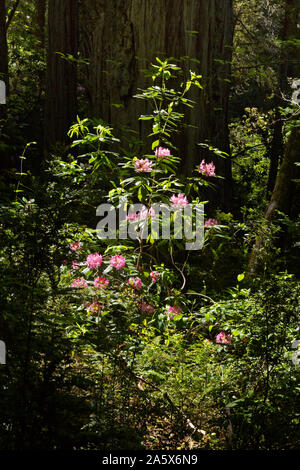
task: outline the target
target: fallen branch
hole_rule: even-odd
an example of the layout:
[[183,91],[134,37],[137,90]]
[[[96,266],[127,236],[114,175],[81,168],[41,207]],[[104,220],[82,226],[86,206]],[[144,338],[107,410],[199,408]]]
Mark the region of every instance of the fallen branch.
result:
[[178,406],[174,404],[168,393],[163,391],[157,386],[151,382],[148,381],[141,377],[136,375],[129,367],[124,359],[118,356],[117,361],[120,366],[130,374],[131,378],[135,380],[139,389],[140,390],[145,391],[141,384],[143,383],[149,386],[163,394],[163,397],[167,400],[174,410],[178,412],[185,421],[188,428],[192,429],[192,434],[197,433],[204,435],[206,435],[206,432],[194,425],[191,421],[185,414]]

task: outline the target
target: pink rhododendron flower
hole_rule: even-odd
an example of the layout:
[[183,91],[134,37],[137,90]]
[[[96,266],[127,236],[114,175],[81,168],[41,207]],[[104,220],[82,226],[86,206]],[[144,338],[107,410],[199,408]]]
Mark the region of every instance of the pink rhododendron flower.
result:
[[139,213],[134,213],[136,214],[129,214],[126,216],[126,220],[133,221],[135,221],[140,218],[140,217]]
[[130,278],[128,281],[129,284],[134,288],[139,290],[142,289],[142,282],[140,278],[136,277],[137,278]]
[[168,312],[170,315],[169,314],[170,319],[173,319],[174,315],[177,315],[181,313],[181,308],[179,306],[173,305],[175,306],[171,306],[168,308]]
[[82,279],[75,279],[72,284],[72,287],[77,288],[88,288],[88,284],[86,280]]
[[151,272],[150,273],[150,277],[153,283],[158,282],[156,281],[160,278],[160,274],[156,271],[153,271]]
[[137,213],[130,213],[126,216],[126,220],[133,221],[139,220],[140,219],[144,219],[147,217],[152,217],[155,215],[155,211],[151,206],[148,210],[146,206],[142,206],[142,209]]
[[104,286],[109,286],[109,280],[107,278],[103,277],[98,277],[96,278],[95,278],[94,282],[94,286],[97,288],[106,287]]
[[207,176],[215,176],[215,166],[213,162],[211,162],[208,164],[206,163],[204,158],[200,164],[199,168],[199,172]]
[[179,306],[173,305],[175,306],[170,306],[168,309],[168,313],[180,314],[181,312],[181,308]]
[[141,304],[140,308],[143,313],[153,314],[154,312],[154,308],[152,304],[147,304],[146,302],[142,301]]
[[79,263],[77,261],[73,261],[72,263],[72,267],[74,270],[78,270],[79,268]]
[[140,212],[140,218],[143,219],[147,217],[153,217],[155,214],[155,210],[151,207],[148,209],[144,206]]
[[218,225],[218,221],[216,219],[210,218],[205,222],[204,226],[207,227],[214,226]]
[[94,302],[88,305],[88,311],[92,314],[98,313],[102,313],[103,311],[103,305],[102,305],[98,302]]
[[134,163],[136,173],[137,172],[151,172],[152,170],[152,161],[150,161],[147,159],[139,159],[141,160],[136,160]]
[[176,195],[173,195],[170,199],[171,202],[173,207],[177,209],[183,208],[188,204],[188,200],[184,194],[183,193],[179,193],[176,197]]
[[102,262],[102,256],[97,253],[93,254],[88,255],[86,262],[87,266],[91,269],[95,269],[101,266]]
[[155,154],[158,158],[162,158],[170,156],[171,154],[170,150],[168,148],[158,147],[157,149],[156,147]]
[[220,332],[216,337],[216,342],[222,344],[230,344],[232,341],[232,336],[229,334],[223,333],[225,332]]
[[82,245],[78,242],[75,242],[71,243],[69,247],[71,251],[77,251],[82,249]]
[[110,265],[114,267],[118,270],[119,270],[125,266],[126,262],[125,258],[123,256],[119,255],[114,255],[110,260]]

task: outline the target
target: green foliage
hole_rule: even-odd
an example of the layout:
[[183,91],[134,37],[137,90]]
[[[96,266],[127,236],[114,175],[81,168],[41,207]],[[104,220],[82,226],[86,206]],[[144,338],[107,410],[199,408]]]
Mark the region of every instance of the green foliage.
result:
[[[292,360],[292,343],[299,338],[299,281],[289,273],[280,273],[279,248],[273,245],[274,235],[281,233],[278,224],[270,224],[264,236],[271,244],[263,255],[264,276],[250,282],[246,274],[249,251],[261,227],[260,211],[267,165],[265,150],[270,138],[268,127],[274,112],[261,114],[251,107],[241,121],[231,127],[238,169],[234,175],[237,184],[242,186],[244,173],[251,176],[239,193],[242,218],[219,211],[205,228],[204,247],[192,256],[184,254],[183,240],[170,239],[100,240],[96,238],[96,206],[108,200],[119,211],[123,197],[130,203],[140,202],[148,211],[155,202],[168,203],[172,195],[182,192],[195,206],[201,202],[201,191],[209,182],[199,171],[187,179],[178,172],[180,157],[171,142],[173,133],[180,128],[185,115],[177,110],[193,104],[186,96],[191,86],[201,87],[200,78],[191,72],[189,79],[177,88],[172,86],[181,70],[170,62],[157,59],[150,72],[152,83],[146,90],[139,90],[137,97],[153,103],[153,112],[140,118],[152,122],[148,155],[135,153],[132,146],[115,138],[111,127],[101,120],[78,118],[68,132],[73,144],[63,156],[55,152],[44,161],[42,176],[34,176],[28,161],[35,147],[27,146],[10,177],[12,182],[1,208],[0,256],[1,260],[0,332],[8,347],[8,363],[1,376],[0,445],[2,449],[198,449],[239,449],[282,450],[299,448],[299,408],[297,403],[299,368]],[[111,265],[113,255],[123,255],[127,263],[120,270]],[[101,252],[101,263],[95,267],[87,266],[87,256]],[[287,225],[293,237],[297,229],[288,218],[280,213],[281,225]],[[156,152],[163,144],[171,148],[167,158],[158,158]],[[135,171],[140,159],[147,159],[151,171]],[[105,276],[109,282],[99,286],[95,280]],[[249,142],[261,150],[257,155],[248,147]],[[85,281],[78,289],[75,278]],[[225,153],[210,147],[221,158]]]

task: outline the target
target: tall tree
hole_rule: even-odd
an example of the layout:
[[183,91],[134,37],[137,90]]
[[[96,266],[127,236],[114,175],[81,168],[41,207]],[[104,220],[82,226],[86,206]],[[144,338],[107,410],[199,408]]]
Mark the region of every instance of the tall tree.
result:
[[44,47],[45,43],[45,29],[46,7],[46,0],[35,0],[35,9],[36,31],[36,35],[38,39],[40,42],[42,48]]
[[66,139],[66,132],[76,116],[77,78],[77,69],[76,60],[78,52],[78,0],[49,0],[48,7],[48,34],[47,57],[46,88],[45,125],[45,147],[48,148],[57,142],[64,142]]
[[[8,94],[9,87],[8,76],[8,50],[7,46],[6,27],[6,4],[5,0],[1,0],[0,3],[0,80],[4,81],[6,86],[6,94]],[[4,117],[6,112],[6,109],[4,105],[0,105],[0,119]]]
[[[196,101],[196,106],[187,113],[187,120],[191,126],[185,128],[182,138],[178,141],[179,151],[184,162],[182,172],[189,174],[208,152],[196,145],[205,140],[229,154],[228,124],[227,126],[231,51],[233,30],[232,0],[132,0],[115,0],[114,2],[87,0],[82,4],[83,55],[90,60],[86,84],[87,92],[90,99],[90,110],[92,115],[103,118],[115,127],[126,127],[136,130],[140,139],[144,140],[148,131],[147,123],[138,122],[137,117],[146,112],[145,103],[132,98],[138,88],[143,88],[148,85],[143,72],[157,57],[190,58],[184,62],[186,70],[190,69],[203,76],[204,91],[194,90],[190,98]],[[216,198],[226,206],[231,200],[231,166],[230,159],[225,160],[217,158],[212,154],[208,157],[215,162],[218,174],[226,178],[220,182]]]
[[289,87],[287,77],[299,78],[299,67],[300,59],[299,48],[293,44],[293,40],[299,40],[299,34],[297,26],[299,21],[300,5],[297,0],[285,0],[280,35],[280,39],[282,42],[280,53],[280,61],[277,73],[278,75],[278,86],[275,95],[275,104],[277,107],[275,114],[275,120],[273,126],[273,137],[270,150],[270,163],[267,187],[267,193],[271,195],[274,188],[279,165],[280,158],[283,153],[283,137],[282,133],[283,127],[283,122],[278,107],[285,105],[282,95],[286,95]]
[[261,260],[264,254],[266,247],[266,235],[268,227],[276,212],[278,210],[288,214],[290,210],[291,204],[290,205],[293,188],[292,181],[295,176],[296,168],[295,163],[299,160],[300,138],[300,128],[295,126],[290,135],[287,143],[283,160],[279,171],[277,175],[275,186],[269,203],[265,213],[262,228],[254,246],[249,260],[248,273],[249,276],[253,276],[258,273],[261,266]]

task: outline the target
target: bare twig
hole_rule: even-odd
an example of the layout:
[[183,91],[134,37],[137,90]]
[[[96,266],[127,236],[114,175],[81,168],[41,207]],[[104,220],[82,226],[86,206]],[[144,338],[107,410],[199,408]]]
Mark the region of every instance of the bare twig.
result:
[[186,422],[187,426],[192,430],[192,434],[196,433],[196,432],[206,436],[206,432],[194,425],[191,421],[180,408],[176,405],[174,403],[168,394],[162,390],[157,386],[141,377],[136,375],[127,364],[123,358],[119,357],[118,356],[117,361],[122,368],[126,370],[129,374],[137,383],[140,390],[145,391],[141,385],[143,383],[158,391],[163,394],[163,397],[167,400],[174,410],[178,412]]
[[183,265],[182,270],[175,264],[173,257],[173,249],[171,246],[170,250],[170,254],[172,263],[174,266],[178,271],[181,275],[183,279],[183,283],[181,287],[181,290],[183,290],[185,286],[186,282],[186,279],[183,273],[183,271],[188,260],[189,254],[189,252],[186,259]]
[[13,18],[20,2],[20,0],[16,0],[14,5],[10,12],[10,13],[6,22],[6,29],[7,31]]
[[192,292],[188,292],[185,294],[190,295],[196,295],[201,296],[208,299],[213,303],[216,303],[213,299],[206,295],[200,293]]

